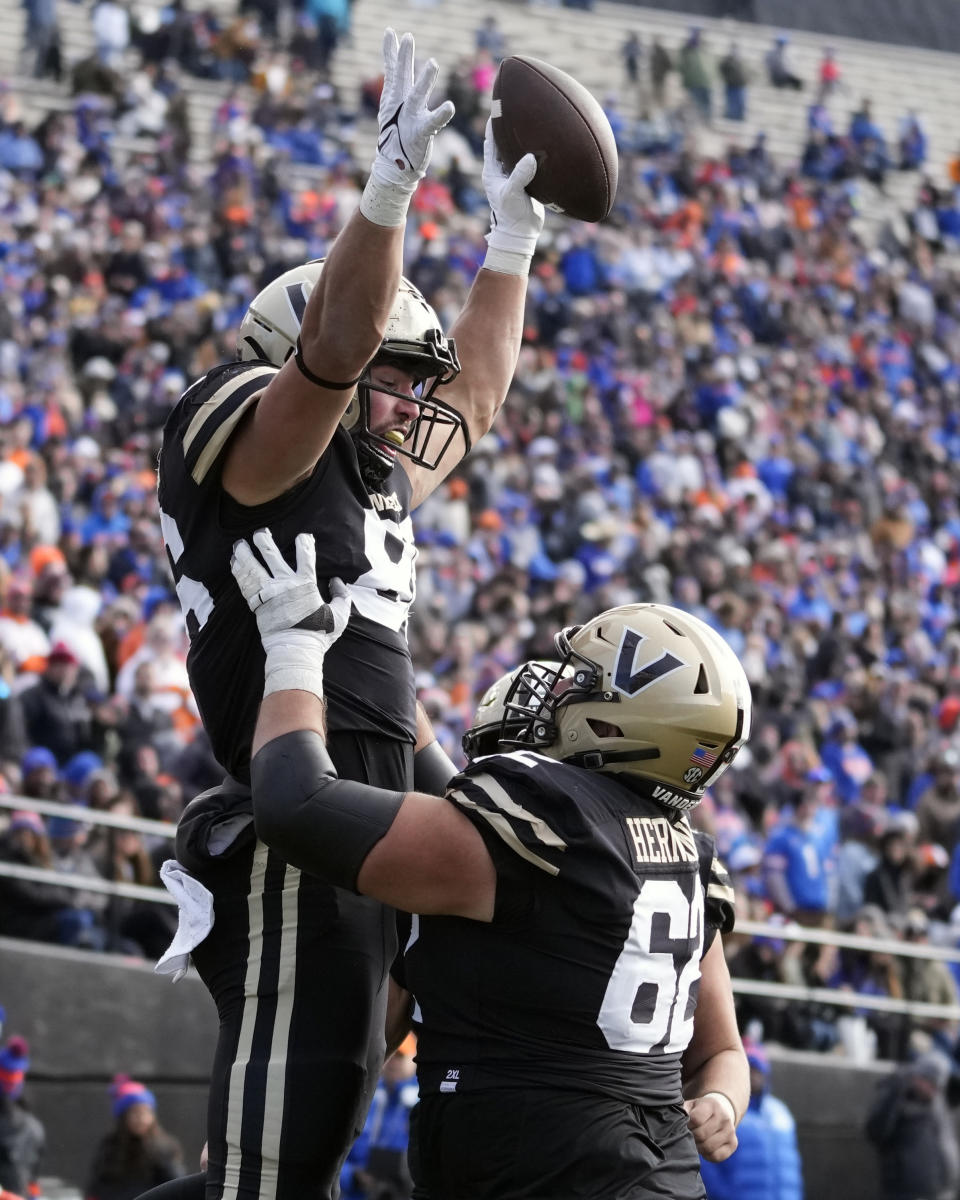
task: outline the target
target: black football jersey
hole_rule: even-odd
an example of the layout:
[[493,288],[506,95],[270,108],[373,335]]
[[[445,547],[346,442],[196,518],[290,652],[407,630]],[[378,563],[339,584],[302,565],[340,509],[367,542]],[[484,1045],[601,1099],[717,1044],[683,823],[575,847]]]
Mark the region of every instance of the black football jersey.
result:
[[397,975],[415,997],[418,1028],[418,1071],[423,1093],[514,1086],[549,1086],[597,1092],[634,1104],[669,1104],[680,1100],[680,1058],[691,1037],[703,954],[716,932],[733,928],[733,893],[709,836],[695,833],[683,814],[669,813],[612,778],[524,751],[478,759],[451,783],[447,800],[459,806],[481,832],[498,872],[495,914],[491,924],[452,917],[415,917]]
[[319,584],[336,575],[348,585],[353,607],[347,629],[325,657],[324,685],[329,729],[372,733],[412,742],[415,738],[415,689],[405,626],[415,590],[415,548],[409,509],[412,488],[403,468],[396,465],[379,491],[371,494],[362,478],[353,439],[340,427],[309,477],[278,498],[253,508],[238,504],[220,486],[224,450],[232,434],[277,370],[263,361],[218,366],[186,391],[166,422],[159,462],[159,499],[163,535],[190,638],[187,664],[192,687],[217,760],[241,781],[249,778],[249,749],[262,693],[264,656],[255,621],[231,573],[229,563],[234,542],[267,525],[288,562],[295,564],[294,540],[301,531],[315,534]]

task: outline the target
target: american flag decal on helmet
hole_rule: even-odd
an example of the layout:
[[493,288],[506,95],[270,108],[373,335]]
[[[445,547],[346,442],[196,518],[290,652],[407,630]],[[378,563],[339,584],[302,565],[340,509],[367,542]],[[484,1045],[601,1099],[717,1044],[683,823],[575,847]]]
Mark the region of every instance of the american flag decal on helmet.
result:
[[712,766],[717,757],[717,751],[709,749],[702,745],[697,747],[691,755],[689,761],[701,767],[706,768]]

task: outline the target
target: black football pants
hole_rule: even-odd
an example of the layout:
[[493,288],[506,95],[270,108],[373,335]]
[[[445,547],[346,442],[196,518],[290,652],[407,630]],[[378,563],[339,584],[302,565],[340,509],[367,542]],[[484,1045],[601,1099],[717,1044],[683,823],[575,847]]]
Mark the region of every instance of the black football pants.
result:
[[[208,1161],[206,1200],[329,1200],[337,1195],[341,1164],[363,1122],[382,1066],[388,970],[397,950],[394,910],[329,885],[288,865],[262,843],[253,839],[245,851],[213,864],[204,882],[215,895],[215,927],[192,955],[194,965],[218,1006],[220,1029],[212,1072],[208,1112]],[[359,735],[338,734],[327,742],[341,776],[392,788],[408,788],[412,781],[412,745]]]
[[703,1200],[705,1192],[699,1171],[699,1159],[682,1104],[648,1108],[589,1093],[534,1087],[425,1094],[412,1112],[409,1157],[415,1200]]

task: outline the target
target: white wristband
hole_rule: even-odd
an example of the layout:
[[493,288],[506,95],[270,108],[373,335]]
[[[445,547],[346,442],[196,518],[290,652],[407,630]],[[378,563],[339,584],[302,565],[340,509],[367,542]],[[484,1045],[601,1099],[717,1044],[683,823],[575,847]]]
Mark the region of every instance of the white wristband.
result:
[[323,700],[323,666],[326,648],[321,636],[310,630],[287,629],[273,634],[264,635],[262,639],[266,655],[263,696],[286,690],[306,691]]
[[525,253],[488,247],[482,265],[485,269],[500,273],[519,276],[525,276],[529,274],[532,256]]
[[728,1108],[733,1125],[737,1125],[738,1119],[735,1107],[730,1098],[725,1093],[714,1090],[706,1093],[700,1098],[705,1098],[711,1096],[721,1099]]
[[375,164],[364,188],[360,202],[360,213],[372,223],[387,227],[399,227],[405,225],[410,201],[419,183],[419,178],[415,177],[409,187],[394,183],[377,181]]

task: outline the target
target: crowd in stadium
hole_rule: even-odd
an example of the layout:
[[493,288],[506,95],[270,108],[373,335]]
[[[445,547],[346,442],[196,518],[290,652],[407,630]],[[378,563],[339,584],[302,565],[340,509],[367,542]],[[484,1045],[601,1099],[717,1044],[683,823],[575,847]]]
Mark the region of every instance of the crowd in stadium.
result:
[[[741,657],[755,692],[755,734],[696,818],[713,831],[740,890],[742,915],[775,915],[893,938],[957,940],[960,890],[960,511],[953,465],[960,454],[960,317],[955,276],[960,200],[949,179],[922,180],[904,232],[862,238],[854,174],[783,168],[759,140],[710,158],[696,152],[690,117],[626,113],[620,122],[621,186],[611,219],[594,227],[550,217],[531,272],[525,348],[506,409],[455,475],[415,513],[420,573],[410,636],[421,699],[452,757],[483,688],[525,657],[552,657],[551,631],[636,598],[676,604],[708,621]],[[322,255],[358,200],[363,173],[348,136],[378,82],[342,97],[323,76],[294,69],[317,48],[304,22],[282,50],[249,12],[227,27],[172,5],[168,23],[130,33],[139,69],[119,75],[108,49],[71,70],[72,107],[28,124],[16,88],[4,87],[0,113],[0,788],[13,793],[174,821],[187,798],[219,778],[187,685],[184,632],[161,538],[154,467],[164,418],[188,382],[233,353],[235,330],[251,296],[284,268]],[[470,163],[446,154],[413,201],[405,271],[449,325],[483,256],[486,212]],[[152,907],[0,877],[0,933],[158,956],[170,936],[169,920]],[[956,1004],[957,986],[948,968],[859,952],[811,951],[743,938],[735,956],[742,973]],[[81,823],[16,810],[0,838],[2,859],[151,884],[170,845],[134,834],[91,835]],[[742,1016],[764,1037],[826,1051],[846,1035],[838,1012],[755,1003]],[[483,43],[439,88],[457,101],[456,131],[474,154],[481,143],[496,48]],[[218,111],[213,162],[189,161],[188,73],[237,83]],[[867,1014],[874,1052],[900,1057],[906,1048],[900,1022]],[[952,1029],[931,1023],[928,1033],[949,1043]]]

